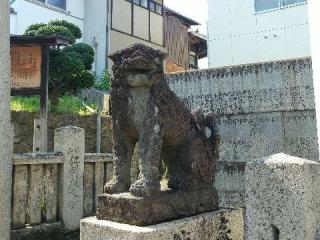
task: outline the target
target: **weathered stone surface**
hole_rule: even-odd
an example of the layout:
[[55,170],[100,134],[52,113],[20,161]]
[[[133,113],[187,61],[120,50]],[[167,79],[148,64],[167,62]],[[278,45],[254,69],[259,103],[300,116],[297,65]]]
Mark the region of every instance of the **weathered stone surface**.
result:
[[245,174],[246,202],[246,236],[248,240],[276,239],[305,240],[314,240],[319,229],[320,219],[320,176],[319,178],[320,167],[319,163],[283,154],[277,154],[272,156],[264,158],[260,161],[251,162],[247,164]]
[[61,192],[59,205],[60,215],[61,218],[67,231],[75,231],[79,229],[79,224],[80,220],[83,216],[83,191],[84,193],[83,185],[84,163],[84,156],[85,142],[84,130],[76,127],[68,126],[56,130],[54,141],[55,145],[54,148],[55,152],[62,152],[64,155],[63,161],[63,166],[60,170],[60,185],[59,187]]
[[244,191],[244,178],[245,168],[246,162],[233,162],[221,161],[217,162],[217,166],[215,178],[215,188],[217,192],[219,200],[219,207],[241,208],[244,207],[245,192]]
[[190,109],[200,106],[204,109],[211,109],[219,115],[225,115],[244,114],[262,112],[295,111],[299,110],[314,109],[313,81],[312,76],[312,64],[310,58],[296,59],[244,65],[233,66],[181,73],[169,74],[167,80],[172,90],[180,97],[181,97]]
[[217,211],[206,213],[191,217],[146,227],[140,227],[108,221],[98,220],[94,217],[85,219],[81,221],[81,233],[80,239],[83,240],[149,240],[197,240],[221,240],[225,239],[234,240],[243,240],[243,229],[242,210],[234,210],[222,209]]
[[10,239],[11,200],[12,172],[12,155],[13,133],[13,129],[11,128],[10,103],[10,87],[11,83],[10,74],[10,45],[9,24],[10,20],[9,11],[9,0],[4,0],[0,2],[0,114],[0,185],[0,239]]
[[216,195],[212,189],[206,190],[199,190],[192,192],[188,192],[162,191],[159,195],[150,197],[136,197],[129,193],[113,194],[104,194],[98,197],[99,206],[97,212],[97,218],[101,220],[106,220],[140,226],[150,225],[174,219],[178,219],[217,209],[217,202],[218,200]]
[[[168,180],[168,187],[174,190],[187,192],[213,188],[215,161],[215,140],[214,117],[210,113],[205,117],[200,109],[190,112],[170,89],[164,77],[163,68],[164,53],[141,44],[137,44],[117,52],[110,56],[114,63],[111,91],[111,112],[113,123],[114,157],[114,178],[106,184],[105,191],[109,193],[117,193],[130,191],[134,195],[140,197],[149,197],[160,193],[161,165],[161,159],[166,165],[166,176]],[[130,169],[136,142],[139,146],[138,152],[139,164],[139,179],[131,184]]]
[[[169,86],[182,100],[189,109],[199,107],[205,111],[213,111],[216,115],[217,133],[220,140],[218,147],[218,157],[217,162],[227,162],[232,165],[238,163],[244,165],[247,161],[282,152],[292,155],[317,161],[319,160],[315,111],[311,58],[271,62],[211,69],[181,73],[170,74],[166,76]],[[219,205],[224,206],[244,206],[244,180],[242,171],[226,171],[219,169],[216,173],[215,183],[219,194]]]

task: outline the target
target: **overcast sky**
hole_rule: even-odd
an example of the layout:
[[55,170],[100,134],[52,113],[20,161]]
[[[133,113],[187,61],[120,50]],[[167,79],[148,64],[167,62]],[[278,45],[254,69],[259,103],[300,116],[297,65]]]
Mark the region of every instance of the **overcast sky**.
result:
[[208,16],[207,4],[207,0],[164,0],[164,4],[170,8],[177,11],[190,18],[202,24],[202,25],[198,27],[201,33],[206,34],[206,24]]
[[[208,13],[207,0],[164,0],[164,4],[170,8],[202,24],[200,26],[195,27],[198,28],[201,33],[207,35],[207,25]],[[200,60],[199,63],[200,68],[206,68],[208,67],[208,63],[207,58]]]

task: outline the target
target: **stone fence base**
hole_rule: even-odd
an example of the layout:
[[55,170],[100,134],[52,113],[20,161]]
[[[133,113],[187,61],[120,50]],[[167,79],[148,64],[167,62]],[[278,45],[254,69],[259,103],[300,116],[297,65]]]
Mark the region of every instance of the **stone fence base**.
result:
[[219,210],[202,214],[196,216],[145,227],[141,227],[102,220],[99,220],[95,217],[88,218],[81,221],[80,226],[80,240],[150,240],[166,240],[170,239],[185,240],[207,240],[232,239],[243,240],[243,214],[241,210],[221,209]]

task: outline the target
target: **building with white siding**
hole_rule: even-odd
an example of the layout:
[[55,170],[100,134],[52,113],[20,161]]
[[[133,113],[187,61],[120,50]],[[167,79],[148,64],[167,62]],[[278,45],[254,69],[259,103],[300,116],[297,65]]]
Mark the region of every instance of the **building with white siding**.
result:
[[271,61],[285,59],[305,57],[310,56],[308,15],[307,0],[222,0],[208,0],[209,15],[208,24],[208,49],[209,67],[219,67],[229,65],[233,65]]

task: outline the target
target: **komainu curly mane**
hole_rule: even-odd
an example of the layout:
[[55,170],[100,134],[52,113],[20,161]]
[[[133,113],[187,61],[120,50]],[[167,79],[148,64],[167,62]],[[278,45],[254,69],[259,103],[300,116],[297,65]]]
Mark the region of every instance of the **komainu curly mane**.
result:
[[[215,162],[214,151],[214,120],[212,115],[204,116],[199,109],[192,112],[187,109],[180,100],[170,89],[164,77],[163,68],[163,62],[166,55],[162,52],[153,49],[140,44],[136,44],[124,50],[117,52],[110,56],[114,63],[111,96],[111,113],[113,121],[114,156],[114,178],[106,184],[105,189],[106,193],[116,193],[129,191],[136,196],[151,196],[160,192],[160,171],[161,159],[166,163],[166,175],[168,179],[168,187],[174,190],[190,191],[200,189],[209,189],[213,188]],[[139,165],[140,175],[138,180],[131,184],[130,179],[130,169],[134,148],[137,142],[139,146]]]

